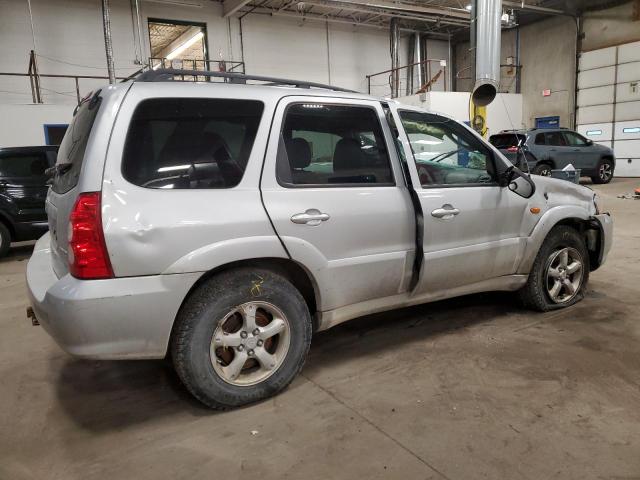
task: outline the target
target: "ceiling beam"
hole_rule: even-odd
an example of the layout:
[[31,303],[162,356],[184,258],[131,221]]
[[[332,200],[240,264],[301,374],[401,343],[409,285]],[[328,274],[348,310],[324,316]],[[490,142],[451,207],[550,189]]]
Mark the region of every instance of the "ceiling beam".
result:
[[424,6],[409,3],[386,0],[346,0],[346,3],[368,7],[384,9],[392,11],[399,11],[439,16],[459,18],[465,20],[470,20],[470,13],[464,9],[459,9],[448,7]]
[[[295,19],[302,21],[313,21],[334,23],[378,29],[388,31],[388,25],[379,25],[355,21],[342,17],[338,17],[328,14],[312,14],[306,13],[302,14],[297,12],[276,10],[264,7],[256,7],[251,9],[251,14],[264,14],[276,17],[283,17]],[[400,31],[411,33],[417,32],[444,39],[449,39],[452,35],[444,33],[417,28],[400,27]]]
[[237,12],[251,2],[251,0],[224,0],[223,5],[223,18],[229,17]]
[[555,15],[559,15],[574,16],[570,13],[562,10],[534,5],[528,5],[523,1],[513,1],[503,0],[502,4],[504,8],[505,7],[516,10],[539,13],[544,14]]
[[470,20],[466,20],[459,18],[449,18],[432,15],[427,15],[420,13],[415,13],[412,11],[402,11],[398,10],[394,11],[381,7],[366,6],[357,1],[351,0],[304,0],[304,5],[314,5],[327,8],[342,9],[346,11],[359,12],[378,15],[388,17],[394,17],[402,19],[433,23],[438,23],[446,25],[468,26]]

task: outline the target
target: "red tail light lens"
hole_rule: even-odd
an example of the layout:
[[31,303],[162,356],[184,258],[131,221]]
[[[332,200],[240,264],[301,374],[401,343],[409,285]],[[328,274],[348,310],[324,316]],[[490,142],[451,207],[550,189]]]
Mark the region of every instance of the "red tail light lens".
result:
[[510,146],[512,147],[507,148],[507,151],[511,153],[517,153],[518,151],[518,147],[514,146]]
[[105,242],[101,219],[101,192],[80,193],[70,214],[69,227],[69,247],[68,256],[70,273],[75,277],[81,279],[98,279],[113,278],[113,272]]

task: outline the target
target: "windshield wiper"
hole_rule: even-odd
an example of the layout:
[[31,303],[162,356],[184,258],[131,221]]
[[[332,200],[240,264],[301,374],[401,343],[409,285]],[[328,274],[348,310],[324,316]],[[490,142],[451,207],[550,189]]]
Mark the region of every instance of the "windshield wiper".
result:
[[45,175],[51,178],[57,175],[61,175],[67,172],[71,168],[73,164],[70,162],[66,162],[64,163],[59,163],[45,170]]

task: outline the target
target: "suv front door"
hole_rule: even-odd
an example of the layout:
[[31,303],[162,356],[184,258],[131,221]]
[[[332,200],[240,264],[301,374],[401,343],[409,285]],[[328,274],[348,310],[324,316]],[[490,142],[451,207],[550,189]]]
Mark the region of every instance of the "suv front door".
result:
[[584,137],[572,131],[565,131],[563,134],[567,141],[568,147],[567,152],[565,156],[565,160],[573,165],[576,169],[589,170],[594,170],[597,168],[599,160],[600,160],[598,152],[590,145]]
[[395,122],[403,127],[400,134],[406,157],[415,161],[408,163],[418,181],[413,181],[424,213],[424,263],[416,293],[432,293],[470,285],[515,273],[526,242],[520,233],[524,225],[523,218],[528,205],[528,201],[497,184],[494,152],[472,132],[458,122],[438,115],[395,107],[397,115]]
[[357,303],[395,295],[406,291],[410,277],[415,244],[413,211],[408,190],[404,185],[391,134],[379,102],[348,99],[302,96],[283,99],[277,108],[270,136],[261,183],[264,204],[276,231],[292,259],[307,268],[316,280],[321,294],[320,310],[327,311]]

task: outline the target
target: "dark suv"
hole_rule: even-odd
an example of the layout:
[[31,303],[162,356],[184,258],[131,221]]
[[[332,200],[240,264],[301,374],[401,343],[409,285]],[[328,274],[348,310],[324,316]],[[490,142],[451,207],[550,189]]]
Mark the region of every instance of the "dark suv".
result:
[[[503,131],[490,137],[490,142],[504,154],[513,163],[521,168],[528,168],[533,174],[551,176],[551,169],[562,169],[571,163],[576,170],[581,170],[581,175],[590,177],[594,183],[602,184],[610,182],[613,177],[615,166],[615,157],[612,149],[598,144],[573,131],[562,128],[558,129],[539,129]],[[523,148],[519,153],[518,144]]]
[[36,146],[27,147],[0,148],[0,258],[8,252],[11,242],[18,241],[35,240],[47,231],[48,227],[45,209],[45,201],[48,189],[45,169],[55,165],[58,146]]

